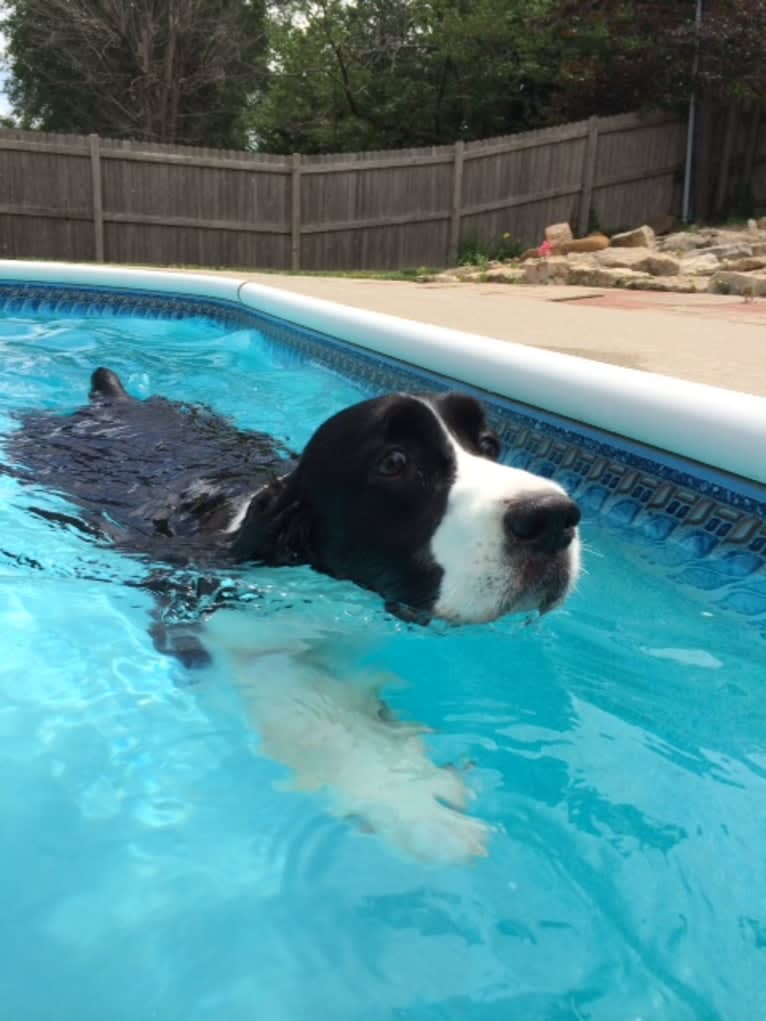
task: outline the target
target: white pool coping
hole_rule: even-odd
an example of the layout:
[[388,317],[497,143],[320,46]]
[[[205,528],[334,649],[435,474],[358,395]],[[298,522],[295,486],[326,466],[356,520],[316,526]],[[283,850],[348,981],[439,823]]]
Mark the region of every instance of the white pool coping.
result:
[[766,398],[632,369],[363,310],[254,283],[239,277],[48,262],[0,260],[0,280],[30,283],[109,287],[224,300],[330,335],[363,348],[445,375],[455,380],[760,483],[766,483]]

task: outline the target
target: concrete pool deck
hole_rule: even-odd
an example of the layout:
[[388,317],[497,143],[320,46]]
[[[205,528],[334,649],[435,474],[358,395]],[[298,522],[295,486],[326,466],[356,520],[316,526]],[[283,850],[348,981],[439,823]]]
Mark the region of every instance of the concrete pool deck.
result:
[[342,277],[243,272],[234,270],[219,272],[290,292],[514,342],[766,397],[766,301],[745,302],[741,297],[706,294],[672,294],[622,290],[550,286],[536,287],[485,283],[417,283]]

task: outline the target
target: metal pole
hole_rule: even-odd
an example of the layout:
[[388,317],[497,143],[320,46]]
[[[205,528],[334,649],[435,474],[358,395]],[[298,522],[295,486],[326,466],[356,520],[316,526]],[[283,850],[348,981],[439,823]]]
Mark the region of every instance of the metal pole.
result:
[[[686,153],[682,210],[682,219],[684,223],[688,223],[690,219],[690,202],[691,176],[693,156],[693,143],[696,113],[696,81],[699,63],[699,36],[697,36],[692,69],[692,89],[689,106]],[[702,23],[702,0],[697,0],[695,27],[698,33]]]

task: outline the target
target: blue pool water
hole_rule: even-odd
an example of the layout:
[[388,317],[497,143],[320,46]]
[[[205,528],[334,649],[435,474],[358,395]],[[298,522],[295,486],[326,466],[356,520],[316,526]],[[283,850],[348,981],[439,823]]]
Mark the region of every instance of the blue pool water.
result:
[[[332,1021],[581,1021],[713,1021],[752,1021],[766,1002],[766,682],[762,640],[712,599],[669,583],[659,546],[635,544],[594,516],[585,519],[586,575],[564,610],[527,626],[517,621],[458,629],[410,629],[384,615],[375,596],[302,570],[245,572],[236,583],[266,593],[248,611],[343,635],[364,635],[373,664],[404,679],[385,694],[394,713],[433,728],[427,746],[436,763],[465,765],[473,815],[493,826],[488,856],[470,865],[436,866],[410,861],[351,821],[332,816],[321,794],[284,791],[285,768],[259,753],[259,740],[220,684],[187,685],[180,665],[155,653],[147,634],[150,598],[135,585],[145,567],[26,509],[67,509],[60,496],[26,488],[0,473],[0,962],[1,1017],[20,1021],[302,1021],[319,1013]],[[246,427],[267,429],[299,448],[327,414],[370,394],[324,367],[303,363],[255,331],[202,319],[48,316],[31,312],[0,320],[0,433],[12,430],[14,408],[73,409],[84,401],[90,369],[102,363],[117,369],[131,392],[205,401]]]

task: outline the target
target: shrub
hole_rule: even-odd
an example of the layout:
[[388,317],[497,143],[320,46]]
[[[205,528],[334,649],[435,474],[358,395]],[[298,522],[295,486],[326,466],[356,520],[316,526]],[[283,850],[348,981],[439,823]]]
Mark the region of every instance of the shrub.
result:
[[513,238],[511,234],[506,232],[501,237],[488,241],[475,236],[465,237],[460,244],[457,261],[459,265],[466,265],[485,266],[491,261],[501,261],[513,259],[521,255],[524,250],[522,243]]

